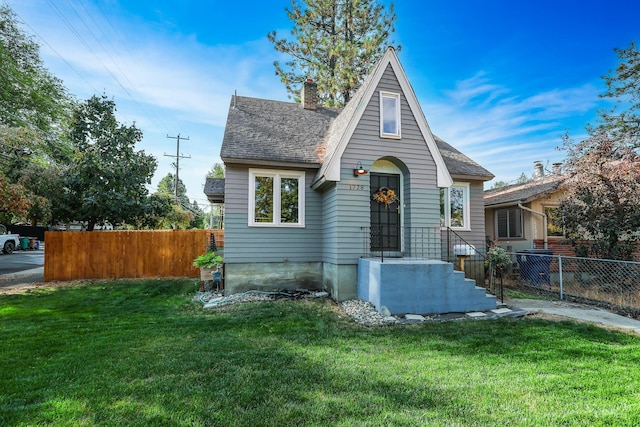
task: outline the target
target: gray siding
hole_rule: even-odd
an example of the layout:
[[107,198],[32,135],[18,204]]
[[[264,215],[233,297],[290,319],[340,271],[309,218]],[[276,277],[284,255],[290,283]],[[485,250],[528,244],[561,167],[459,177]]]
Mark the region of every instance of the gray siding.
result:
[[[455,230],[455,233],[462,237],[465,241],[474,246],[478,252],[484,254],[486,249],[484,204],[483,193],[483,182],[479,181],[470,181],[470,231],[461,231]],[[443,232],[443,242],[446,241],[446,229]],[[464,182],[462,181],[456,180],[456,182]]]
[[262,262],[311,262],[320,261],[322,254],[322,198],[320,194],[310,189],[309,184],[313,179],[315,171],[307,171],[306,175],[305,212],[305,228],[269,227],[248,227],[248,220],[248,168],[231,165],[226,165],[225,196],[225,263]]
[[323,237],[323,255],[322,260],[325,262],[337,263],[337,240],[338,208],[337,210],[336,186],[334,184],[322,194]]
[[[408,171],[410,180],[412,188],[436,188],[436,166],[418,126],[417,122],[409,106],[392,69],[388,67],[364,112],[351,140],[343,155],[341,164],[344,169],[353,168],[358,161],[362,161],[366,167],[379,158],[392,157],[403,163]],[[401,95],[401,139],[380,138],[380,117],[379,94],[380,90],[398,93]]]
[[[325,236],[336,236],[337,246],[325,249],[325,261],[341,264],[355,264],[366,248],[362,228],[370,226],[370,196],[369,175],[353,177],[353,169],[359,160],[368,170],[376,160],[383,159],[390,160],[400,168],[403,174],[404,186],[402,193],[403,215],[403,227],[436,227],[439,223],[439,195],[436,183],[436,165],[392,69],[388,67],[367,106],[341,159],[341,181],[336,185],[335,208],[336,219],[330,223],[331,232],[325,229]],[[380,90],[401,94],[401,139],[380,138],[380,129],[379,94]],[[329,224],[325,220],[325,228]]]

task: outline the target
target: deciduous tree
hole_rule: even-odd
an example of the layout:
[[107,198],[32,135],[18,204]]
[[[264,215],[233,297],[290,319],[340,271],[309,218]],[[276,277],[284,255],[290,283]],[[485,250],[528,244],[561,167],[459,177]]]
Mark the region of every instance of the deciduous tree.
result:
[[309,77],[317,83],[320,102],[326,106],[341,106],[347,103],[369,72],[371,67],[382,55],[387,45],[392,44],[389,39],[394,30],[395,14],[392,2],[388,11],[377,0],[292,0],[290,9],[285,10],[293,25],[290,37],[280,38],[274,30],[268,34],[268,39],[273,43],[276,50],[291,57],[283,66],[278,60],[274,62],[276,73],[284,84],[291,97],[297,99],[302,83]]
[[0,172],[0,223],[11,223],[16,216],[22,216],[26,215],[28,207],[28,194],[26,190],[22,185],[16,184],[11,184],[2,172]]
[[8,6],[0,5],[0,89],[0,127],[23,127],[31,129],[36,129],[43,134],[48,134],[68,115],[70,106],[70,98],[60,79],[56,78],[44,67],[39,55],[39,45],[19,27],[15,13]]
[[640,156],[629,146],[613,139],[604,129],[592,130],[591,136],[586,140],[576,143],[566,138],[564,147],[567,151],[566,168],[569,172],[569,177],[564,185],[566,190],[560,205],[561,221],[567,235],[577,247],[577,252],[581,255],[592,254],[600,258],[613,259],[630,259],[640,239],[640,164]]
[[156,167],[156,159],[142,151],[136,151],[135,146],[142,138],[142,132],[134,125],[128,126],[118,123],[115,116],[115,102],[105,97],[94,96],[78,106],[74,112],[73,121],[69,136],[76,150],[64,179],[64,211],[68,220],[86,221],[88,225],[87,230],[92,231],[96,223],[108,221],[113,224],[134,220],[144,212],[147,194],[146,184],[149,184]]

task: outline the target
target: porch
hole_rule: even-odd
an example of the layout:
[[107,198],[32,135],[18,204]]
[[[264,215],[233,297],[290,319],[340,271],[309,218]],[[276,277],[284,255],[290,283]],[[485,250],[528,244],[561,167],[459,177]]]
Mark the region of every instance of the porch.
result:
[[484,246],[478,249],[452,230],[437,227],[401,228],[392,229],[386,226],[374,228],[362,227],[363,255],[358,262],[358,298],[371,302],[381,312],[385,307],[391,314],[412,313],[429,314],[440,313],[479,311],[496,309],[496,296],[486,294],[485,283]]

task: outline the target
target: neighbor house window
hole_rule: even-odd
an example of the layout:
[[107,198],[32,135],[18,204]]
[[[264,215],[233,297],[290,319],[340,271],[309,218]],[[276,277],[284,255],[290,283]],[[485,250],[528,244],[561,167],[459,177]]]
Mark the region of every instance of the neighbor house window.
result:
[[249,226],[304,226],[304,172],[294,171],[282,171],[250,169],[249,174]]
[[495,215],[495,228],[497,231],[497,238],[523,238],[522,215],[522,210],[516,206],[512,208],[496,210]]
[[454,229],[470,230],[469,203],[469,183],[454,183],[451,187],[440,189],[440,223],[442,227],[450,227]]
[[380,91],[380,131],[381,137],[392,138],[400,138],[401,134],[400,129],[400,95],[396,93],[384,92]]
[[565,237],[564,229],[562,227],[561,222],[560,211],[558,207],[545,207],[545,213],[547,217],[547,236],[552,237]]

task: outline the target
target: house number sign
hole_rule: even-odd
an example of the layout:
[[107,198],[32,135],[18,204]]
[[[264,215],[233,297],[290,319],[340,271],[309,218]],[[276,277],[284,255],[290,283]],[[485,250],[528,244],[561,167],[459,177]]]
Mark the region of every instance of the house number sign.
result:
[[351,184],[349,184],[348,187],[349,190],[364,191],[367,189],[367,186],[363,185]]

